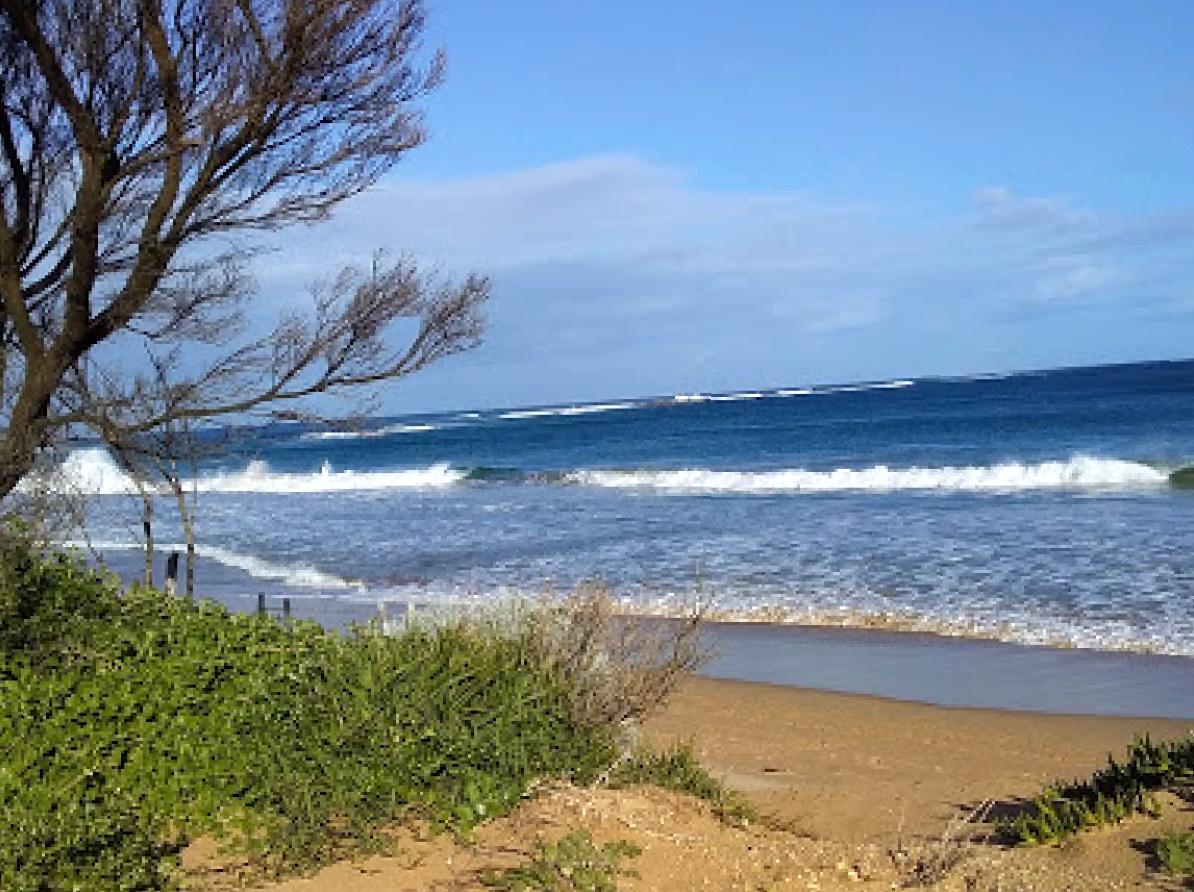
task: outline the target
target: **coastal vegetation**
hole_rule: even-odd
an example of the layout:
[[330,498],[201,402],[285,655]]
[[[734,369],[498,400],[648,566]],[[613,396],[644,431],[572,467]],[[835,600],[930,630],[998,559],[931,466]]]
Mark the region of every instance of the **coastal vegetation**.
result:
[[488,871],[480,879],[485,886],[504,892],[617,892],[617,877],[634,873],[622,862],[639,856],[642,849],[631,843],[619,840],[598,845],[586,831],[579,831],[565,836],[554,843],[538,842],[534,856],[525,864],[499,871]]
[[43,555],[11,534],[4,542],[0,586],[0,887],[9,892],[166,890],[179,881],[178,852],[198,836],[215,836],[251,877],[300,872],[341,857],[386,848],[388,827],[413,819],[466,837],[478,823],[507,812],[548,778],[590,784],[624,764],[622,778],[699,777],[685,756],[624,759],[628,726],[658,705],[699,658],[695,622],[639,633],[618,621],[598,590],[588,589],[560,602],[523,606],[483,617],[444,617],[412,624],[395,635],[364,627],[342,636],[310,623],[234,614],[212,602],[195,603],[147,588],[121,589],[113,578],[94,572],[70,555]]
[[1129,745],[1125,759],[1121,762],[1109,756],[1107,767],[1097,771],[1088,779],[1052,785],[1036,796],[1021,813],[1001,823],[1000,828],[1006,837],[1017,844],[1030,845],[1060,842],[1083,830],[1121,821],[1133,814],[1152,814],[1157,811],[1155,792],[1194,782],[1194,736],[1174,741],[1154,742],[1146,736]]
[[1168,873],[1175,876],[1194,876],[1194,831],[1168,834],[1160,839],[1157,844],[1157,856],[1164,870]]
[[648,784],[686,794],[710,803],[714,814],[721,820],[731,825],[744,825],[760,819],[758,813],[745,797],[729,789],[700,763],[690,744],[681,744],[658,751],[640,747],[618,764],[612,775],[612,783],[617,786]]

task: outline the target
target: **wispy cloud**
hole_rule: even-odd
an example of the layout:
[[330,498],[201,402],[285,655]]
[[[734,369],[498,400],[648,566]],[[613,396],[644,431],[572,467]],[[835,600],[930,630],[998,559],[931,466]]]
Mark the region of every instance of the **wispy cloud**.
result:
[[800,194],[723,192],[697,187],[682,173],[627,155],[614,154],[480,178],[422,181],[395,178],[351,203],[329,224],[289,234],[259,268],[264,293],[281,302],[340,261],[365,258],[378,246],[412,253],[448,271],[479,270],[493,274],[496,284],[489,343],[482,351],[427,379],[434,400],[454,392],[453,404],[538,401],[975,368],[990,354],[1023,363],[1048,364],[1055,325],[1098,304],[1107,336],[1125,334],[1112,323],[1116,312],[1138,326],[1141,312],[1158,318],[1191,310],[1191,287],[1172,270],[1189,269],[1194,257],[1194,214],[1179,210],[1164,217],[1127,217],[1099,213],[1053,197],[1020,195],[1008,186],[986,186],[935,213]]
[[1100,218],[1091,211],[1073,207],[1058,198],[1021,196],[1002,186],[989,186],[976,190],[973,197],[977,223],[981,226],[1000,229],[1072,229],[1097,226]]
[[1054,264],[1056,268],[1045,272],[1034,282],[1035,294],[1043,300],[1071,300],[1090,296],[1105,291],[1123,282],[1123,276],[1113,268],[1093,258],[1080,256],[1064,259]]

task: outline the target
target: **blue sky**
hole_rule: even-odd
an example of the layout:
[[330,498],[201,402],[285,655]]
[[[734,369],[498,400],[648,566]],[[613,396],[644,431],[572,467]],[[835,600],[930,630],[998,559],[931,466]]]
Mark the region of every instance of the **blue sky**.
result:
[[486,345],[387,389],[382,405],[389,412],[594,400],[612,397],[1189,356],[1194,328],[1194,59],[1194,4],[1187,2],[771,2],[551,2],[457,0],[432,5],[431,41],[448,49],[449,81],[426,102],[432,138],[375,188],[314,229],[288,232],[257,268],[265,296],[282,303],[335,262],[366,258],[375,247],[414,254],[439,270],[488,272],[496,282]]

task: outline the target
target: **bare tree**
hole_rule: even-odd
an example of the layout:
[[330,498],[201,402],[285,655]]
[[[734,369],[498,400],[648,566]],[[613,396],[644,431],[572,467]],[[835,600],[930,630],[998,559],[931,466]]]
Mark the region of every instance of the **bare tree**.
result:
[[147,471],[136,452],[116,444],[109,443],[113,455],[120,468],[132,482],[141,505],[142,531],[144,542],[144,556],[142,582],[147,586],[153,586],[155,544],[153,527],[154,517],[154,490]]
[[[476,275],[454,284],[422,272],[409,260],[346,271],[317,287],[307,310],[291,309],[267,329],[243,325],[242,312],[254,294],[244,265],[254,252],[243,234],[324,219],[337,204],[365,189],[426,136],[416,104],[442,78],[443,58],[420,49],[426,14],[420,0],[0,0],[0,407],[0,498],[8,494],[34,464],[39,448],[67,425],[88,422],[93,408],[62,397],[76,379],[108,362],[104,415],[127,438],[173,422],[280,409],[317,394],[339,393],[405,375],[478,342],[489,283]],[[152,368],[192,369],[143,411]]]
[[[173,498],[182,530],[186,557],[184,592],[189,598],[195,595],[196,542],[195,521],[197,510],[197,464],[201,447],[187,418],[168,422],[154,429],[153,439],[141,447],[141,467],[143,476],[153,473]],[[153,559],[152,528],[146,528],[146,568],[151,569]],[[146,480],[144,487],[152,485],[153,480]],[[184,469],[190,473],[190,479],[184,476]],[[152,585],[152,575],[146,583]],[[143,438],[137,442],[146,443]]]
[[130,434],[121,426],[108,423],[104,415],[96,415],[92,425],[132,483],[141,504],[144,553],[142,580],[146,585],[153,585],[155,546],[153,521],[156,496],[167,495],[173,498],[184,538],[185,556],[185,594],[192,597],[195,593],[197,482],[199,456],[215,453],[219,445],[203,443],[188,419],[176,419],[165,422],[144,433]]

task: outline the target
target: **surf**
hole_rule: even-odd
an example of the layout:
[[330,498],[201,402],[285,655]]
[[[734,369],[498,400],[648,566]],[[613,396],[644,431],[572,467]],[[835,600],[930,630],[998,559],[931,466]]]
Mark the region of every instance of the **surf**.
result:
[[[437,489],[451,486],[465,479],[468,473],[451,467],[445,462],[424,467],[389,470],[335,470],[326,460],[317,472],[275,471],[264,461],[254,459],[248,462],[241,470],[210,472],[184,482],[185,487],[203,493],[254,493],[299,494],[350,492],[392,489]],[[138,493],[136,483],[116,463],[106,450],[99,447],[72,451],[62,464],[62,476],[68,488],[93,495],[129,495]],[[150,486],[150,490],[161,491],[158,486]]]
[[[882,464],[860,469],[840,468],[824,471],[789,469],[757,471],[714,470],[695,468],[671,470],[588,470],[572,472],[568,479],[576,484],[608,488],[653,490],[678,493],[779,493],[929,491],[978,492],[1003,492],[1044,489],[1131,488],[1164,486],[1170,479],[1165,472],[1138,462],[1082,456],[1063,461],[1049,461],[1032,464],[1009,462],[987,466],[928,467],[893,468]],[[1194,469],[1190,469],[1190,485],[1194,485]]]

